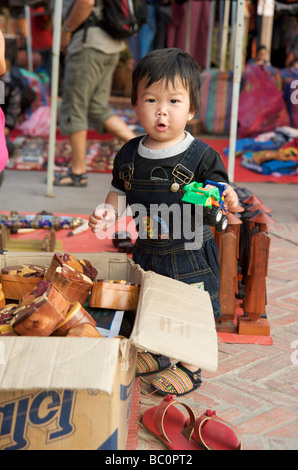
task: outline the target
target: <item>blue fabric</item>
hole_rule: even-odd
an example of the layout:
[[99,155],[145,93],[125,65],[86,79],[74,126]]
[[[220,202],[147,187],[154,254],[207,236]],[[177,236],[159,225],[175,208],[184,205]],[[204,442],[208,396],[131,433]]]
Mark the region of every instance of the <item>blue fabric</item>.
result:
[[[258,141],[253,138],[248,138],[238,139],[236,142],[236,147],[235,152],[238,153],[249,151],[273,150],[276,150],[283,146],[287,142],[286,138],[280,135],[273,138],[267,141],[263,142]],[[229,154],[229,146],[223,150],[228,157]]]
[[139,55],[141,59],[148,53],[155,49],[154,44],[157,31],[156,21],[156,17],[159,7],[159,3],[148,3],[148,13],[147,24],[143,25],[139,32]]
[[279,173],[287,175],[288,174],[292,174],[298,167],[297,163],[294,161],[288,161],[272,160],[267,162],[266,162],[261,165],[263,174],[265,175],[269,175],[273,173]]

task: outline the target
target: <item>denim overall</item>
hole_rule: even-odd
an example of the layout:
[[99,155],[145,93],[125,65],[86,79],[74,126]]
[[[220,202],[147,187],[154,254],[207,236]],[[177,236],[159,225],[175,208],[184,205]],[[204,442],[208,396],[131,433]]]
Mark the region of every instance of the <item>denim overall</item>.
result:
[[[133,216],[137,225],[138,235],[133,252],[133,261],[141,266],[145,271],[150,270],[156,273],[190,284],[198,284],[209,293],[213,307],[214,317],[217,318],[222,314],[219,299],[219,271],[218,250],[210,227],[202,224],[200,225],[201,234],[199,243],[194,242],[184,235],[184,230],[175,235],[176,223],[183,223],[185,204],[182,200],[184,193],[183,186],[193,180],[197,168],[208,146],[196,138],[184,153],[180,161],[173,170],[170,179],[155,178],[152,172],[152,179],[146,180],[134,179],[134,163],[140,138],[138,137],[128,142],[123,153],[122,162],[118,176],[123,180],[128,204],[132,210]],[[163,211],[152,211],[152,204],[171,208],[171,214]],[[188,217],[190,224],[195,219]],[[186,245],[186,243],[194,243],[191,245]],[[185,249],[189,246],[193,249]]]

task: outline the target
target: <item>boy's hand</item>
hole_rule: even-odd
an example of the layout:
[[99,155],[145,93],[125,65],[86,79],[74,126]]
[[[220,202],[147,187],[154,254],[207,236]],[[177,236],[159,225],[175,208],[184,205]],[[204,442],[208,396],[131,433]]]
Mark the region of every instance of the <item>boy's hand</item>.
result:
[[101,207],[96,209],[90,217],[89,220],[89,226],[91,230],[93,233],[97,233],[102,231],[106,231],[107,229],[115,224],[116,220],[116,214],[115,209],[111,206],[109,207]]
[[224,201],[224,208],[227,210],[231,210],[236,209],[236,208],[238,205],[238,198],[237,194],[234,190],[230,185],[226,184],[226,188],[224,192],[223,191]]

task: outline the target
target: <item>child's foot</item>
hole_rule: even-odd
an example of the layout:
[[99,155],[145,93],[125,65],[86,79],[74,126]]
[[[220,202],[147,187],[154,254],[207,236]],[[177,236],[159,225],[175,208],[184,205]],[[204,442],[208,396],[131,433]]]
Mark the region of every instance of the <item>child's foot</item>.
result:
[[189,393],[199,388],[202,382],[201,377],[201,371],[199,368],[197,371],[193,372],[186,368],[179,362],[171,368],[160,374],[152,381],[151,388],[161,395],[175,395],[178,397]]
[[169,358],[165,356],[161,355],[157,355],[149,352],[142,352],[138,354],[136,376],[145,376],[158,373],[167,369],[171,367],[171,363]]

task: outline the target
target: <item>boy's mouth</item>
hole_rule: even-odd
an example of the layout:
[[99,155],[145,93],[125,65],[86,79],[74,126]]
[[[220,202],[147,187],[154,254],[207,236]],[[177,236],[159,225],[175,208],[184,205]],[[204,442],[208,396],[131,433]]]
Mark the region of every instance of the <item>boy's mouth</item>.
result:
[[163,123],[160,123],[156,125],[156,130],[160,132],[162,132],[166,130],[167,129],[167,125]]

